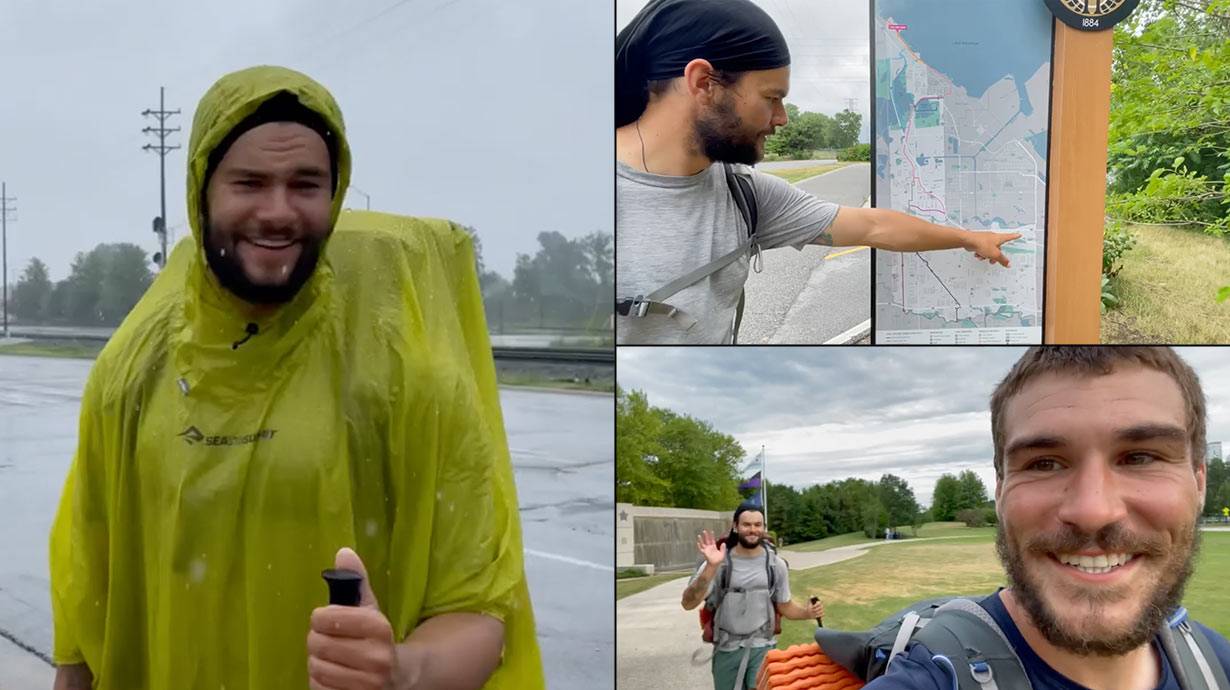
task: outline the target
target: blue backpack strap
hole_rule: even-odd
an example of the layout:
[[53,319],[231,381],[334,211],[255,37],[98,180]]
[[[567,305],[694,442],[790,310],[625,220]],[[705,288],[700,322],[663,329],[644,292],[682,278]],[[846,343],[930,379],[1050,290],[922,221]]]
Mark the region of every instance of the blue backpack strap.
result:
[[1020,690],[1032,688],[1023,666],[1008,640],[988,612],[975,602],[968,599],[954,599],[937,609],[933,617],[913,636],[913,640],[924,644],[938,663],[941,656],[951,663],[960,690]]

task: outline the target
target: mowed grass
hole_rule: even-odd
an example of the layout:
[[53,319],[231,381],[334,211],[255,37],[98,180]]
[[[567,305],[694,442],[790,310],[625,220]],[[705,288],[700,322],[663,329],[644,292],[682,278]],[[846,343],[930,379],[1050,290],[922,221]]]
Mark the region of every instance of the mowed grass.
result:
[[792,184],[800,181],[809,178],[839,169],[845,167],[849,163],[832,164],[799,168],[776,170],[763,170],[762,172],[779,177]]
[[0,354],[7,355],[67,358],[95,359],[106,343],[101,342],[68,340],[70,341],[34,341],[0,345]]
[[[863,556],[832,565],[791,573],[791,593],[795,601],[802,602],[812,595],[820,596],[826,604],[825,626],[845,630],[866,630],[876,625],[887,616],[919,600],[948,595],[985,595],[1007,583],[994,548],[994,530],[980,529],[952,539],[872,548]],[[1224,585],[1230,569],[1230,532],[1205,532],[1195,572],[1187,587],[1184,604],[1194,618],[1224,635],[1230,636],[1230,589]],[[779,648],[813,641],[815,622],[784,620]]]
[[1184,604],[1194,619],[1230,638],[1230,588],[1225,584],[1230,572],[1230,532],[1203,532],[1201,549],[1194,574],[1187,587],[1184,599]]
[[685,571],[679,571],[648,576],[628,577],[622,577],[616,580],[616,599],[618,600],[646,590],[669,581],[689,576],[691,572]]
[[1120,300],[1120,306],[1102,315],[1101,342],[1106,343],[1141,343],[1192,344],[1230,343],[1230,302],[1218,303],[1215,298],[1219,288],[1230,283],[1230,239],[1217,238],[1186,229],[1162,226],[1137,225],[1132,227],[1138,238],[1136,246],[1124,255],[1122,269],[1113,283],[1113,290]]
[[[809,552],[822,551],[839,547],[879,542],[884,540],[866,538],[862,532],[855,532],[826,538],[819,540],[784,546],[783,549],[796,551]],[[920,526],[916,535],[911,527],[905,526],[896,528],[900,533],[909,537],[938,537],[968,534],[971,530],[964,523],[954,522],[932,522]]]

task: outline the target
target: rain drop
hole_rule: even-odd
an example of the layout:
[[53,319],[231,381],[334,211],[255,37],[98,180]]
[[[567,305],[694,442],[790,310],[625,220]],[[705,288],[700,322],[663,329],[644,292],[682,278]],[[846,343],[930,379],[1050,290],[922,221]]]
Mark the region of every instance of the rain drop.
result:
[[226,255],[226,250],[225,248],[221,248],[220,251],[220,255],[221,257],[225,257]]
[[200,584],[199,583],[203,582],[206,574],[207,566],[203,558],[201,559],[194,559],[190,565],[189,572],[189,576],[192,582]]
[[376,535],[378,527],[375,520],[368,520],[365,527],[365,532],[368,537],[373,537]]

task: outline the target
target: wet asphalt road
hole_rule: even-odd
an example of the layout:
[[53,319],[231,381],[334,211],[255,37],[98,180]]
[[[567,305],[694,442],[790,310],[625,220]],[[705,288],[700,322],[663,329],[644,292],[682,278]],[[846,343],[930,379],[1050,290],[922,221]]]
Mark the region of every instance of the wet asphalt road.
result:
[[[523,525],[526,569],[536,614],[541,649],[549,688],[613,688],[614,619],[613,582],[613,401],[611,396],[501,389],[501,397],[516,476]],[[52,640],[46,541],[75,445],[80,395],[92,361],[0,356],[0,555],[0,690],[50,689],[51,669],[39,656],[50,656]]]

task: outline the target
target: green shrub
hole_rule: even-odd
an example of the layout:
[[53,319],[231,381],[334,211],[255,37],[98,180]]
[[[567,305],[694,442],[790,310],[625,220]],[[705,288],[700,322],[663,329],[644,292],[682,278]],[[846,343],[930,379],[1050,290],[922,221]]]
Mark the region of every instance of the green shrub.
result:
[[837,152],[837,161],[870,161],[870,144],[857,144]]
[[1130,231],[1120,219],[1109,219],[1104,229],[1102,269],[1103,276],[1107,278],[1114,278],[1122,268],[1122,256],[1134,247],[1137,241],[1135,234]]

